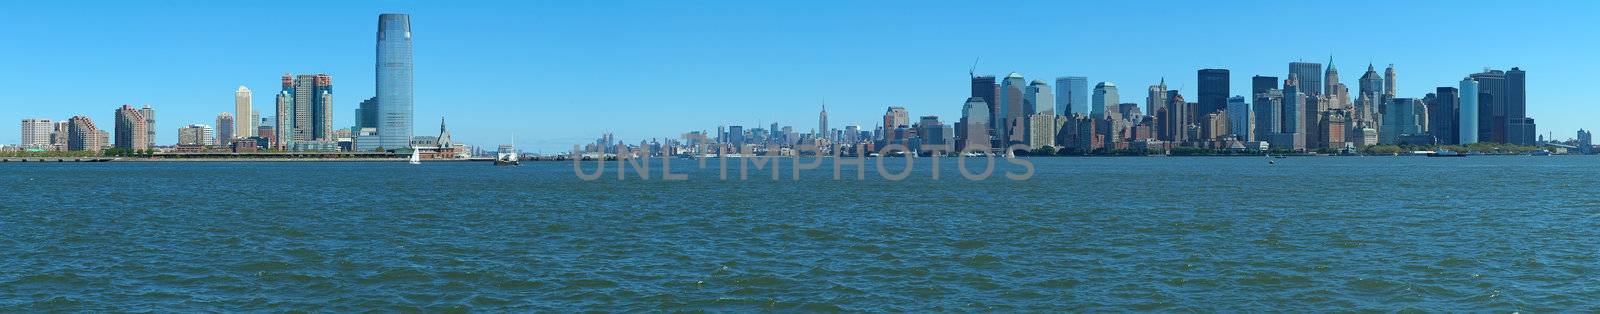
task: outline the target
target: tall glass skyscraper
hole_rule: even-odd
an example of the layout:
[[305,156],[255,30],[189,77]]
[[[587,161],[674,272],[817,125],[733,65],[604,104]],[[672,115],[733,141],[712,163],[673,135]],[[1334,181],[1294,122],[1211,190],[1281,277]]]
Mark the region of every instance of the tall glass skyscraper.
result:
[[376,53],[376,72],[377,126],[379,146],[391,149],[408,147],[413,134],[413,49],[411,28],[408,14],[380,14],[378,22]]
[[1082,114],[1087,115],[1090,113],[1089,106],[1089,97],[1090,95],[1086,77],[1076,76],[1056,77],[1056,111],[1057,115],[1070,116],[1074,114]]

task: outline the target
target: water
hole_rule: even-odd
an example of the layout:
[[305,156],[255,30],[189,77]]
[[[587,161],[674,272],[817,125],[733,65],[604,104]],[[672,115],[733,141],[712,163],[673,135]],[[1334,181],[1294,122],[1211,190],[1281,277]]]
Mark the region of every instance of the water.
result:
[[931,160],[921,160],[909,180],[888,182],[870,170],[867,181],[833,181],[830,167],[803,172],[800,181],[752,175],[751,181],[717,180],[718,173],[675,160],[674,171],[691,175],[684,182],[629,180],[579,181],[568,163],[532,162],[513,168],[477,163],[203,163],[0,163],[0,311],[551,311],[597,310],[826,311],[1254,311],[1407,310],[1535,312],[1600,310],[1600,157],[1396,157],[1286,158],[1270,166],[1263,158],[1035,158],[1036,173],[1029,181],[963,180],[944,159],[941,180],[930,180]]

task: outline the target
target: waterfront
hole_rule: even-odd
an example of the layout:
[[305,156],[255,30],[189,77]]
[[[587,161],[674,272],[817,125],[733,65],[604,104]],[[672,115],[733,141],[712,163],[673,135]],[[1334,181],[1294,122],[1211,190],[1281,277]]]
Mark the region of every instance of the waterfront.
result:
[[752,173],[750,181],[718,180],[718,171],[673,161],[674,172],[688,173],[689,181],[617,180],[613,171],[593,183],[577,179],[570,163],[525,163],[520,167],[495,167],[482,163],[178,163],[0,163],[0,234],[0,312],[73,311],[506,310],[529,311],[759,310],[842,311],[1304,311],[1421,309],[1447,311],[1541,312],[1600,309],[1600,291],[1590,285],[1600,274],[1600,166],[1597,156],[1462,158],[1370,157],[1280,159],[1276,165],[1247,157],[1037,158],[1032,179],[967,181],[954,171],[954,159],[943,159],[941,180],[933,181],[926,157],[906,181],[884,181],[868,160],[867,181],[832,180],[832,166],[802,172],[803,180],[771,181],[765,170]]

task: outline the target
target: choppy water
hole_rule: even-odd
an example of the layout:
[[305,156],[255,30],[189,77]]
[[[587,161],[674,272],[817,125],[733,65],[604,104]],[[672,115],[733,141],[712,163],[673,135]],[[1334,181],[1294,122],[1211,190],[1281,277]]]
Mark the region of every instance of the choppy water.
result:
[[932,181],[925,158],[910,179],[892,183],[869,171],[867,181],[832,181],[830,168],[805,171],[806,179],[719,181],[715,171],[673,164],[692,178],[684,182],[616,180],[613,172],[595,183],[577,180],[569,163],[528,163],[516,169],[464,163],[208,163],[0,164],[0,311],[130,311],[357,310],[606,311],[677,310],[748,311],[1180,311],[1479,310],[1541,312],[1600,309],[1600,157],[1359,158],[1288,158],[1273,166],[1258,158],[1036,158],[1037,174],[1029,181],[965,181],[944,161],[941,180]]

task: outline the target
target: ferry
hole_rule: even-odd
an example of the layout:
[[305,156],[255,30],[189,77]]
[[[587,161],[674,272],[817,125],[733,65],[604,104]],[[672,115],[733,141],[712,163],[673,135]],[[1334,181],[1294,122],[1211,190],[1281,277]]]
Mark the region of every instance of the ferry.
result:
[[1462,153],[1449,150],[1445,149],[1441,149],[1434,152],[1429,153],[1425,156],[1430,157],[1465,157],[1468,155]]

